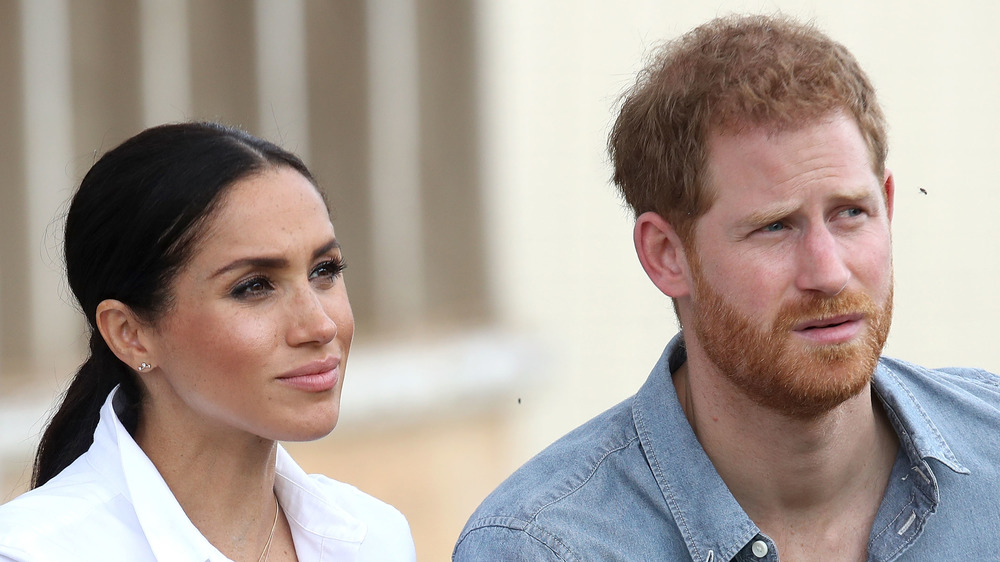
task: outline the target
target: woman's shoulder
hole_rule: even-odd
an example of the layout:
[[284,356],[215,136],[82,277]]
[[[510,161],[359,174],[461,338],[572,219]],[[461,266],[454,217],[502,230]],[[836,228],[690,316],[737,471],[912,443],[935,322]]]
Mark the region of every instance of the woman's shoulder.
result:
[[326,499],[335,505],[367,523],[373,521],[377,523],[391,523],[407,525],[405,518],[400,511],[391,505],[365,492],[350,484],[336,480],[321,474],[309,474],[309,479],[314,483],[318,490],[322,490]]
[[299,501],[293,502],[303,516],[329,510],[323,517],[327,520],[334,520],[343,517],[360,521],[370,528],[375,527],[402,530],[409,536],[408,523],[400,511],[389,504],[347,483],[339,481],[322,474],[307,474],[284,449],[279,447],[276,468],[276,488],[281,499],[284,493],[291,494]]
[[71,473],[63,477],[58,476],[44,485],[28,492],[0,506],[0,555],[17,560],[103,560],[109,553],[107,545],[94,537],[116,536],[112,549],[123,547],[135,548],[146,543],[136,531],[135,514],[126,498],[95,480]]
[[367,530],[359,552],[361,560],[415,560],[415,550],[408,521],[400,511],[391,505],[348,484],[322,475],[313,474],[308,477],[328,494],[327,499],[359,520],[363,521]]
[[43,485],[27,492],[0,506],[0,536],[8,535],[11,527],[34,527],[40,529],[60,526],[90,517],[93,511],[99,510],[115,493],[100,480],[74,464]]
[[403,514],[391,505],[348,484],[319,474],[306,474],[281,462],[286,470],[279,471],[278,494],[284,505],[292,511],[290,515],[312,534],[322,537],[338,537],[342,540],[358,543],[360,560],[415,560],[413,541],[408,522]]

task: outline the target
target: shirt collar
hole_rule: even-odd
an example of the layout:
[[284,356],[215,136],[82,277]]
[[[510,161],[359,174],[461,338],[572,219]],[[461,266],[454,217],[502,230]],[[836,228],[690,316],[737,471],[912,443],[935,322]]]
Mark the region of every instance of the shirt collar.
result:
[[121,485],[123,494],[130,500],[140,526],[157,560],[228,561],[226,557],[206,539],[188,518],[155,467],[120,421],[118,413],[125,409],[124,394],[120,394],[117,387],[109,396],[101,410],[100,419],[95,435],[94,446],[103,467],[94,468],[104,472],[111,481]]
[[277,449],[275,490],[291,526],[297,554],[300,560],[354,560],[367,533],[367,525],[340,507],[328,501],[331,496],[329,488],[323,485],[333,482],[322,476],[311,476],[305,473],[284,449],[279,445]]
[[[933,422],[932,417],[917,399],[916,394],[919,390],[902,379],[897,372],[890,368],[887,360],[881,359],[877,367],[872,382],[873,389],[882,403],[905,452],[913,462],[923,459],[934,458],[957,473],[968,474],[969,470],[959,461],[944,436]],[[922,374],[935,375],[925,369],[916,365],[894,361],[918,376]],[[932,400],[925,400],[924,404],[932,404]]]
[[[646,382],[638,392],[633,403],[633,415],[637,431],[651,469],[694,561],[731,559],[760,532],[735,499],[715,469],[694,433],[682,409],[672,382],[672,374],[687,360],[682,334],[678,333],[668,344]],[[880,360],[873,378],[873,388],[885,406],[887,413],[904,449],[912,460],[934,458],[958,473],[968,473],[911,389],[884,360]],[[912,370],[922,368],[907,364]]]
[[[157,560],[226,561],[230,560],[210,543],[190,521],[156,468],[134,440],[118,417],[125,407],[124,397],[116,388],[109,396],[102,408],[91,451],[91,464],[109,480],[132,504],[138,522]],[[310,477],[301,469],[280,444],[277,448],[275,490],[291,528],[298,556],[304,560],[355,560],[368,528],[365,523],[328,500],[332,496],[323,481],[332,482],[322,477]]]
[[680,405],[670,374],[687,360],[681,334],[677,334],[667,346],[646,382],[638,392],[633,403],[633,416],[637,431],[651,469],[680,532],[694,561],[730,560],[760,532],[749,518],[729,491],[697,439]]

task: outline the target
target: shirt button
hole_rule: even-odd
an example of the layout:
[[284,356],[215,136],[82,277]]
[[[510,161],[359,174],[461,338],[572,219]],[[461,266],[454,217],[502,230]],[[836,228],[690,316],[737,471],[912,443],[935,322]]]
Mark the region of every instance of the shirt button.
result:
[[751,546],[752,553],[758,558],[764,558],[768,553],[768,548],[767,544],[763,541],[758,540],[754,542]]

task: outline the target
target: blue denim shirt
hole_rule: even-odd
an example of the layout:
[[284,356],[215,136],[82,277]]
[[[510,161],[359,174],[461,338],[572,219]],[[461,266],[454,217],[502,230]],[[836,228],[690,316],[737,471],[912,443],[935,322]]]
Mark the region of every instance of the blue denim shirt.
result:
[[[693,432],[678,401],[670,375],[687,359],[680,335],[671,341],[640,392],[561,438],[515,472],[482,503],[464,528],[452,556],[456,562],[512,560],[550,561],[777,561],[776,545],[751,521],[724,484]],[[933,370],[882,357],[874,375],[873,386],[900,440],[899,452],[868,542],[868,561],[1000,560],[1000,377],[974,368]]]

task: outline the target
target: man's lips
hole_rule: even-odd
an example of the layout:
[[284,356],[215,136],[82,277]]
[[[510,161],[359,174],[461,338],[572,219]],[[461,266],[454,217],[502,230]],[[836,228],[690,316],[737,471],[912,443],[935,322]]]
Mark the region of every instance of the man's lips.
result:
[[793,328],[794,331],[802,331],[819,329],[834,328],[846,324],[858,322],[864,319],[864,315],[860,313],[840,315],[823,319],[813,320],[800,323]]
[[793,328],[793,332],[803,338],[823,345],[834,345],[849,342],[859,334],[863,326],[865,315],[860,313],[854,313],[801,322]]

